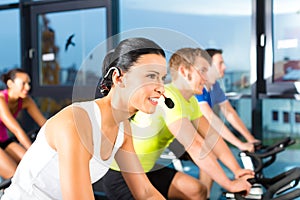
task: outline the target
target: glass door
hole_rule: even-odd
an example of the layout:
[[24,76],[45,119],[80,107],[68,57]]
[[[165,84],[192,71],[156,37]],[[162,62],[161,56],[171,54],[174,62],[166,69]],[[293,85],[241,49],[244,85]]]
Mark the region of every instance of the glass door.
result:
[[[105,43],[106,39],[111,35],[110,20],[110,5],[109,1],[93,1],[85,0],[83,1],[59,2],[48,4],[32,6],[31,12],[32,32],[32,47],[29,51],[29,56],[32,60],[32,94],[42,97],[72,98],[72,90],[75,82],[83,87],[95,86],[94,83],[98,81],[101,71],[101,55],[88,55],[94,48],[102,42],[107,49],[109,45]],[[93,66],[82,66],[83,61],[89,56],[90,62],[96,64]]]

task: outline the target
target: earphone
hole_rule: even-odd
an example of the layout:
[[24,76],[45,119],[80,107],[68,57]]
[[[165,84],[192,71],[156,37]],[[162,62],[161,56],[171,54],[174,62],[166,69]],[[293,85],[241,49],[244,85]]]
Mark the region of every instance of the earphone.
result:
[[119,68],[117,67],[111,67],[105,75],[102,80],[99,87],[101,93],[105,96],[109,93],[109,90],[107,86],[103,83],[106,78],[108,77],[112,70],[116,70],[117,71],[117,75],[118,77],[121,76],[121,72]]
[[121,76],[121,72],[119,68],[117,67],[111,67],[108,71],[103,78],[103,79],[107,78],[110,73],[112,70],[116,70],[117,71],[117,75],[118,77]]

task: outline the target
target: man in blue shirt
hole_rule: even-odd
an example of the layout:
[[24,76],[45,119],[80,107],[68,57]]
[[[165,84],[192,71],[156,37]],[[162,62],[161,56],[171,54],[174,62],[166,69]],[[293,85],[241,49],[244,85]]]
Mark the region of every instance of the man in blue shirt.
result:
[[[254,143],[259,141],[252,135],[238,115],[234,108],[231,105],[220,86],[219,82],[216,80],[223,78],[226,67],[224,61],[222,54],[222,50],[218,49],[205,49],[212,58],[212,64],[208,71],[206,86],[203,90],[203,94],[199,95],[196,95],[201,111],[208,120],[212,126],[224,139],[232,144],[241,150],[254,151]],[[246,142],[242,141],[231,132],[229,128],[227,128],[223,121],[215,114],[213,110],[214,106],[218,106],[228,122],[245,138]],[[200,176],[201,176],[203,181],[204,176],[211,180],[211,186],[212,184],[211,178],[203,173],[202,169]]]
[[[224,61],[222,54],[222,50],[218,49],[207,49],[208,54],[212,57],[212,65],[209,69],[208,74],[208,79],[202,95],[196,95],[201,110],[204,115],[210,122],[213,127],[217,130],[219,130],[219,132],[223,138],[241,150],[253,151],[254,149],[253,143],[258,141],[249,131],[238,115],[234,108],[231,105],[220,86],[218,79],[223,78],[226,67]],[[244,137],[247,142],[244,142],[237,138],[224,124],[224,123],[213,111],[214,106],[218,106],[228,122]]]
[[221,88],[219,82],[214,82],[216,83],[211,86],[210,90],[207,90],[205,87],[203,90],[203,94],[201,95],[196,95],[196,97],[199,103],[202,102],[207,102],[210,107],[213,108],[214,106],[215,105],[220,104],[228,99],[227,98],[225,95],[225,94]]

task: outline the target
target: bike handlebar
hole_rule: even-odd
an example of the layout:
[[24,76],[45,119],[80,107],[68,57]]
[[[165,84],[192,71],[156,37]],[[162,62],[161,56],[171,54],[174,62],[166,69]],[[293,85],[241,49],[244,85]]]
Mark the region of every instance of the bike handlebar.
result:
[[7,188],[11,183],[11,178],[9,179],[3,180],[0,184],[0,190]]
[[[252,161],[254,166],[255,178],[249,181],[252,185],[255,183],[262,184],[266,190],[266,191],[261,197],[262,200],[268,199],[272,199],[275,193],[277,193],[276,200],[280,200],[293,199],[300,196],[300,189],[295,189],[291,191],[287,192],[289,190],[297,186],[300,180],[300,168],[296,167],[280,174],[272,178],[265,178],[262,173],[262,169],[267,166],[274,162],[276,158],[276,154],[283,151],[287,147],[295,143],[295,140],[289,137],[288,137],[281,140],[270,146],[265,146],[260,143],[255,143],[255,153],[244,151],[240,152],[240,157],[246,156],[250,157]],[[243,192],[235,193],[232,194],[236,200],[243,200],[247,199]],[[267,162],[262,160],[266,158],[270,158]]]

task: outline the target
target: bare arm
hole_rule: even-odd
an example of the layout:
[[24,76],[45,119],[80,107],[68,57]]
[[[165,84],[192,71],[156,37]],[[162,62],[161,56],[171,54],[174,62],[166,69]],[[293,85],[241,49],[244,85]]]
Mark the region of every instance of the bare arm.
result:
[[[232,181],[228,178],[223,170],[219,164],[214,154],[216,146],[220,147],[224,146],[222,138],[221,139],[217,133],[210,135],[204,140],[202,136],[198,132],[194,125],[186,118],[182,118],[168,125],[168,128],[177,139],[183,145],[190,155],[197,166],[203,170],[212,177],[213,181],[214,180],[224,188],[229,191],[235,192],[245,190],[249,191],[250,185],[247,181],[240,180]],[[208,122],[203,124],[201,122],[201,127],[204,127],[202,131],[206,133],[210,129]],[[217,148],[217,156],[223,157],[223,152],[219,152],[219,148]],[[200,119],[196,121],[200,123]]]
[[225,117],[230,123],[248,142],[252,143],[258,141],[258,140],[254,138],[238,115],[234,108],[233,108],[228,100],[227,100],[219,105],[222,112]]
[[129,125],[127,122],[125,128],[126,132],[124,142],[122,146],[118,151],[115,157],[124,178],[131,192],[135,199],[148,200],[165,199],[154,187],[151,183],[146,175],[134,150],[133,145],[131,134],[127,134],[132,131],[130,131]]
[[27,149],[30,147],[31,143],[30,139],[28,137],[25,132],[20,125],[13,115],[9,109],[7,104],[4,98],[0,97],[0,110],[1,110],[0,114],[0,118],[7,128],[9,130],[13,133],[22,145]]
[[82,199],[89,200],[93,200],[94,198],[90,176],[89,165],[89,161],[91,158],[92,154],[88,147],[92,141],[85,141],[79,136],[83,131],[86,135],[92,132],[90,123],[88,118],[86,114],[82,110],[80,119],[81,123],[79,121],[75,122],[76,121],[73,114],[70,110],[68,110],[61,113],[54,118],[50,120],[46,127],[46,137],[48,142],[50,146],[56,150],[58,154],[60,180],[61,188],[63,199],[81,200]]
[[46,122],[46,119],[43,115],[40,110],[37,106],[36,104],[30,96],[28,96],[24,101],[24,106],[23,104],[24,109],[26,109],[28,113],[33,119],[40,127]]
[[228,128],[218,116],[216,115],[207,102],[203,102],[199,103],[199,106],[203,115],[207,118],[209,122],[216,131],[226,140],[241,150],[245,150],[252,151],[254,150],[254,145],[250,143],[245,143],[238,139]]
[[241,174],[245,174],[254,175],[252,171],[248,170],[242,169],[235,158],[228,146],[225,142],[221,136],[217,141],[216,139],[218,136],[218,134],[214,128],[210,126],[210,125],[207,120],[204,116],[201,117],[193,121],[194,128],[195,127],[197,127],[198,133],[200,133],[202,137],[206,138],[205,139],[205,142],[211,147],[213,147],[213,151],[217,158],[221,160],[222,164],[223,162],[238,178]]

